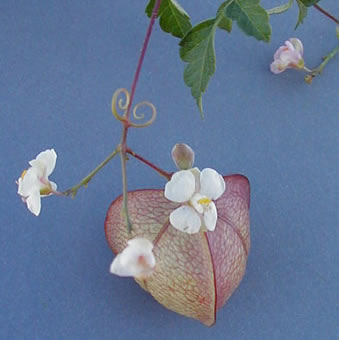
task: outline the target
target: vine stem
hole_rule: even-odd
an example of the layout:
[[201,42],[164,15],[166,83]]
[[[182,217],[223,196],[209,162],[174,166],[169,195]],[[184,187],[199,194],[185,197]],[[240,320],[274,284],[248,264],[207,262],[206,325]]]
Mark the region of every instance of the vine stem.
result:
[[328,12],[318,5],[316,4],[312,5],[319,11],[333,21],[338,25],[339,25],[339,20],[333,16]]
[[86,187],[91,180],[104,166],[120,152],[120,148],[118,146],[112,153],[108,155],[104,161],[103,161],[93,170],[76,185],[62,193],[62,194],[66,196],[70,196],[70,195],[74,198],[77,193],[77,192],[82,186]]
[[339,53],[339,46],[338,46],[330,52],[325,58],[324,56],[322,63],[317,67],[311,70],[309,70],[309,74],[306,76],[305,80],[310,83],[314,77],[321,73],[327,64],[335,55]]
[[140,55],[131,88],[130,96],[130,100],[126,112],[125,120],[123,123],[123,129],[121,141],[120,145],[121,147],[120,157],[121,161],[122,180],[123,192],[123,213],[125,217],[125,221],[127,225],[128,232],[131,232],[132,228],[132,224],[130,220],[128,212],[127,191],[126,159],[127,141],[127,137],[129,126],[130,128],[129,121],[130,111],[132,104],[136,88],[143,62],[154,25],[160,6],[162,0],[156,0],[155,6],[154,6],[151,18],[148,26]]
[[171,178],[172,174],[167,172],[160,168],[155,165],[138,154],[129,148],[128,149],[127,147],[126,152],[147,165],[148,166],[157,172],[168,180]]

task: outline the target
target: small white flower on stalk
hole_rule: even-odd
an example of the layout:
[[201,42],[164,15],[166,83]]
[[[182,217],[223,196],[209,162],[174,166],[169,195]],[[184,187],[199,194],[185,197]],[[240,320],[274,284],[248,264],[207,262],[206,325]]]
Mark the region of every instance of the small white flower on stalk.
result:
[[182,203],[182,205],[170,213],[170,223],[178,230],[191,234],[199,232],[199,229],[212,231],[215,229],[217,220],[217,210],[213,200],[217,200],[225,191],[225,182],[222,176],[213,169],[207,168],[201,171],[197,168],[186,170],[182,170],[175,173],[166,185],[164,194],[167,199],[174,202]]
[[48,177],[53,171],[55,167],[57,156],[54,149],[49,149],[42,152],[37,155],[36,159],[30,161],[29,163],[31,166],[28,170],[24,170],[17,181],[18,189],[17,193],[21,196],[22,200],[27,204],[27,208],[35,215],[38,216],[41,209],[41,197],[48,196],[56,192],[57,186],[53,181],[49,181]]
[[110,272],[119,276],[132,276],[136,278],[142,279],[146,278],[152,274],[155,268],[156,261],[153,252],[153,244],[148,239],[137,237],[136,238],[129,240],[126,248],[120,253],[115,257],[110,267]]
[[289,68],[294,68],[299,70],[304,69],[305,65],[304,66],[303,51],[303,44],[299,39],[295,38],[291,38],[287,41],[285,41],[285,45],[279,48],[274,55],[274,61],[271,63],[270,68],[273,73],[278,74],[284,71]]

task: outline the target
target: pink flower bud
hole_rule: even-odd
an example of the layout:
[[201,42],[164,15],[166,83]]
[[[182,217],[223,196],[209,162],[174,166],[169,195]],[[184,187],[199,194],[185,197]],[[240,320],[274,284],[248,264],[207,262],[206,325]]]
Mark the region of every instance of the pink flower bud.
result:
[[175,144],[175,145],[172,150],[171,155],[172,153],[172,158],[176,165],[179,170],[184,170],[191,169],[194,163],[195,155],[195,154],[191,147],[186,144],[180,143],[182,144]]

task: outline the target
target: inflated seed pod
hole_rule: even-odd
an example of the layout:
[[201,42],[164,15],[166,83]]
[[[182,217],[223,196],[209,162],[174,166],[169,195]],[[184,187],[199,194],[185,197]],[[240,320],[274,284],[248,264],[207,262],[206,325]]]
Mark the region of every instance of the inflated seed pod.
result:
[[223,176],[226,183],[226,189],[222,196],[215,202],[217,208],[218,218],[215,230],[193,234],[184,233],[174,228],[169,221],[169,214],[180,205],[169,201],[164,196],[164,190],[139,190],[128,193],[128,203],[129,213],[133,226],[132,233],[128,233],[123,215],[121,214],[122,202],[122,196],[113,201],[107,213],[105,224],[105,230],[107,241],[115,254],[121,252],[126,246],[128,240],[137,236],[146,238],[153,242],[154,246],[153,252],[156,258],[156,267],[154,273],[145,280],[136,280],[138,284],[151,294],[157,301],[169,309],[183,315],[197,319],[209,327],[216,322],[216,311],[224,305],[239,284],[244,274],[250,245],[249,220],[250,188],[248,179],[241,175]]

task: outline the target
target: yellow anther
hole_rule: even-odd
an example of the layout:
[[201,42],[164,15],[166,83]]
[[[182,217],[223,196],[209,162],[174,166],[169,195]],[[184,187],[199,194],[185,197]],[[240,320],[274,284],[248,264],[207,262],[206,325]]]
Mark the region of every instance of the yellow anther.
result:
[[22,172],[20,177],[23,179],[27,172],[26,168],[25,170],[22,171],[24,172]]
[[198,203],[202,205],[207,205],[211,203],[212,202],[211,199],[210,199],[206,197],[200,199],[199,198]]

